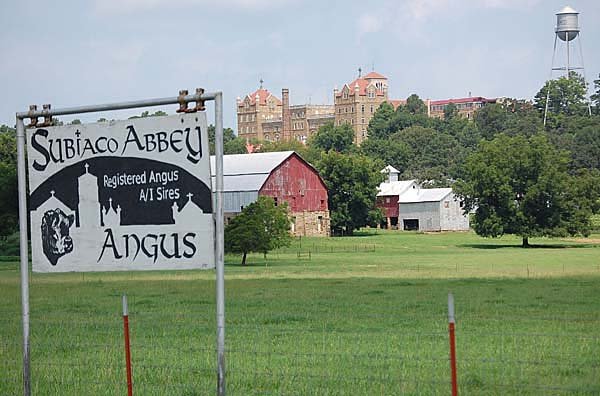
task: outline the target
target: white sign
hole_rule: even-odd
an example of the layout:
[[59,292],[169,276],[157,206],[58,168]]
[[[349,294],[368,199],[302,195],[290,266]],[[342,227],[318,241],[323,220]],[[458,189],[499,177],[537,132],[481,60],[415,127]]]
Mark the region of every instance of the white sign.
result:
[[214,268],[214,227],[206,114],[200,112],[180,115],[31,129],[27,131],[33,271],[40,272],[142,270]]

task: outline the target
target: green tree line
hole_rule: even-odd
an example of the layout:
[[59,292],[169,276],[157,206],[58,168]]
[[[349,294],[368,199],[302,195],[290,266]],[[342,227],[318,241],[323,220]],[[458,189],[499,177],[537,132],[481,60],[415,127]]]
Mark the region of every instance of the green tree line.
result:
[[[472,120],[460,116],[457,107],[451,104],[446,107],[442,118],[428,117],[426,104],[416,95],[409,96],[404,104],[395,109],[390,103],[383,103],[377,110],[368,127],[368,139],[359,147],[353,143],[354,133],[349,125],[325,125],[303,145],[297,142],[255,142],[261,151],[295,150],[316,167],[328,186],[332,231],[336,234],[349,234],[362,226],[376,224],[382,216],[375,208],[376,191],[382,177],[378,170],[389,164],[400,170],[402,179],[415,179],[429,187],[452,186],[465,200],[465,210],[473,213],[473,227],[480,235],[495,236],[510,233],[522,236],[525,247],[529,237],[544,236],[587,235],[590,231],[590,215],[599,210],[600,161],[600,78],[594,81],[595,94],[591,95],[591,104],[586,99],[587,86],[580,76],[574,73],[568,79],[564,77],[545,83],[532,102],[510,98],[487,105],[476,111]],[[546,108],[548,112],[545,126],[543,121]]]
[[[402,179],[415,179],[428,186],[453,186],[465,197],[466,209],[474,212],[474,229],[482,235],[495,236],[505,233],[515,233],[523,236],[585,234],[589,232],[589,215],[598,210],[598,175],[600,171],[600,74],[594,82],[594,93],[589,104],[586,98],[587,87],[581,77],[574,73],[568,79],[564,77],[544,83],[532,102],[512,98],[487,105],[476,111],[472,120],[460,116],[455,105],[447,105],[442,118],[428,117],[425,103],[416,95],[409,96],[404,104],[395,109],[390,103],[383,103],[377,110],[368,127],[368,139],[359,147],[353,143],[354,135],[351,126],[326,124],[304,144],[296,141],[278,142],[249,141],[260,151],[294,150],[317,168],[329,189],[329,204],[332,233],[347,235],[368,224],[375,225],[381,220],[381,214],[375,207],[376,188],[382,180],[381,170],[387,163],[400,170]],[[0,195],[0,236],[16,231],[17,221],[15,130],[3,124],[0,128],[0,176],[2,189]],[[247,141],[234,135],[233,129],[225,128],[224,133],[224,149],[226,154],[245,153]],[[210,148],[214,152],[214,126],[209,128]],[[160,113],[142,113],[141,117],[164,115]],[[544,113],[547,108],[548,115],[544,126]]]

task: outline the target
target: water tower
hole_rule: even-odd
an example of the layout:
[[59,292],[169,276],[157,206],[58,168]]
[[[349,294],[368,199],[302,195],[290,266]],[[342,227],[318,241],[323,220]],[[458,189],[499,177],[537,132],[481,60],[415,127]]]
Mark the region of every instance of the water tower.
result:
[[[556,14],[557,18],[551,71],[550,80],[554,78],[554,71],[564,72],[564,76],[569,79],[571,71],[581,70],[585,82],[586,81],[583,58],[583,53],[581,43],[581,38],[578,20],[579,13],[571,7],[567,6]],[[558,62],[559,64],[555,65],[557,52],[557,44],[559,44],[559,40],[564,43],[558,51],[566,54],[565,63]],[[573,59],[575,58],[572,54],[572,48],[578,43],[579,53],[579,59]],[[548,91],[544,116],[544,126],[546,123],[546,118],[548,109],[549,89]],[[591,116],[591,109],[588,102],[588,110]]]
[[[557,23],[555,31],[554,57],[556,54],[556,49],[557,39],[559,39],[565,43],[566,51],[566,66],[555,68],[553,64],[553,70],[565,70],[565,75],[568,79],[570,70],[583,69],[583,66],[571,68],[571,61],[570,46],[571,42],[577,38],[580,32],[578,24],[578,17],[579,13],[570,7],[568,5],[556,14],[557,18]],[[579,44],[580,54],[582,56],[581,46]],[[581,64],[583,64],[583,57],[581,57]]]

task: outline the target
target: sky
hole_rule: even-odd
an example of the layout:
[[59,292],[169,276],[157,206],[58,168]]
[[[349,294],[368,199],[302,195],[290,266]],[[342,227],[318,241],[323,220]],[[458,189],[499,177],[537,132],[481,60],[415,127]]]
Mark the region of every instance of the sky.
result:
[[[588,83],[598,78],[600,71],[600,1],[596,0],[393,0],[367,1],[339,0],[57,0],[52,2],[35,0],[2,0],[0,6],[0,124],[15,125],[15,112],[27,110],[29,105],[49,103],[55,108],[174,96],[182,89],[204,88],[208,91],[222,91],[224,99],[224,126],[236,129],[235,100],[256,90],[262,78],[265,88],[281,98],[281,88],[289,88],[291,104],[333,104],[333,88],[356,79],[359,66],[364,73],[374,70],[388,77],[389,99],[401,99],[415,93],[424,99],[448,99],[468,96],[533,98],[551,74],[556,13],[567,4],[579,11],[580,38],[571,43],[573,63],[580,65],[579,45],[582,49]],[[101,117],[118,119],[141,113],[141,109],[60,118],[65,122],[77,118],[91,123]],[[555,66],[565,62],[564,43],[559,43]],[[163,110],[173,115],[177,106],[167,106],[149,110]],[[214,120],[213,107],[208,105],[209,120]]]

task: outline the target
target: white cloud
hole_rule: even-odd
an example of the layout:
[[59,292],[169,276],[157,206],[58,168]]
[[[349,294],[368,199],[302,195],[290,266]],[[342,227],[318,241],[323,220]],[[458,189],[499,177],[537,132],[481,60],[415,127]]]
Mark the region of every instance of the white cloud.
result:
[[409,1],[403,4],[402,11],[406,16],[408,18],[419,20],[424,20],[433,15],[446,12],[450,4],[450,0],[417,0],[413,1]]
[[285,40],[283,35],[279,32],[272,32],[267,35],[267,42],[271,48],[278,49],[285,49]]
[[367,34],[385,31],[394,32],[400,38],[406,40],[412,40],[417,37],[422,39],[429,26],[428,23],[435,18],[460,15],[474,9],[505,9],[510,10],[529,9],[543,1],[541,0],[479,0],[475,1],[469,0],[407,0],[401,1],[387,0],[379,8],[371,8],[370,13],[359,15],[356,25],[359,38]]
[[483,6],[485,8],[495,8],[512,9],[516,9],[529,8],[541,2],[541,0],[480,0],[480,6]]
[[147,45],[139,40],[127,41],[123,42],[102,40],[88,42],[85,49],[86,53],[90,54],[89,65],[90,70],[102,70],[103,77],[119,83],[132,79],[135,75],[140,65],[140,61],[146,50]]
[[358,21],[358,27],[359,35],[363,35],[369,33],[373,33],[377,32],[382,29],[383,20],[382,19],[370,14],[362,14]]
[[94,12],[101,15],[124,14],[138,11],[151,10],[163,7],[180,9],[193,6],[202,6],[208,8],[219,8],[226,9],[236,7],[246,9],[261,9],[280,6],[290,2],[292,0],[220,0],[216,1],[206,0],[109,0],[95,0],[93,8]]
[[357,31],[359,39],[366,34],[375,33],[383,31],[391,31],[396,33],[404,39],[414,38],[416,36],[420,36],[420,29],[429,18],[441,13],[446,12],[449,7],[451,0],[410,0],[402,2],[392,1],[387,1],[380,7],[376,9],[372,9],[370,13],[364,13],[357,19]]

